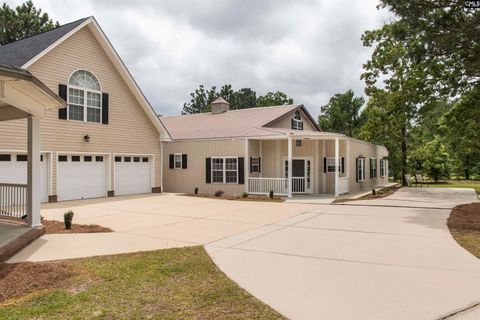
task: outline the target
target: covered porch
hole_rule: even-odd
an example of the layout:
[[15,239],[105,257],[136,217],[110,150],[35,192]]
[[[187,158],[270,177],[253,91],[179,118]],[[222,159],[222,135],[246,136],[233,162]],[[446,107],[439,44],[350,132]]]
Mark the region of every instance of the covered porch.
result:
[[[27,150],[18,150],[27,153],[27,184],[6,183],[9,177],[0,177],[0,220],[25,220],[28,227],[40,226],[40,164],[41,152],[40,129],[40,121],[44,118],[47,109],[53,109],[66,106],[66,102],[58,96],[43,83],[31,74],[27,70],[0,65],[0,122],[22,119],[26,119],[27,125]],[[8,234],[16,236],[20,231],[13,231]],[[0,153],[0,157],[10,157],[10,155]],[[2,242],[7,243],[9,239],[2,238]],[[15,230],[13,226],[9,226],[9,230]],[[3,140],[9,137],[2,137]]]
[[350,192],[350,177],[355,174],[355,169],[351,167],[350,146],[349,138],[340,134],[322,132],[302,131],[289,132],[284,134],[267,137],[250,138],[245,140],[245,150],[246,168],[245,172],[246,192],[250,194],[268,195],[272,191],[274,195],[290,197],[297,195],[327,195],[336,197]]

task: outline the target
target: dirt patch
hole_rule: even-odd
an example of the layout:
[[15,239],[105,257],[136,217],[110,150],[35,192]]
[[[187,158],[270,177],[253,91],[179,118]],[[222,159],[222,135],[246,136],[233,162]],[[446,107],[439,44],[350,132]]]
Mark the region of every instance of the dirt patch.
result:
[[70,233],[90,233],[109,232],[113,231],[109,228],[98,225],[92,224],[93,225],[72,224],[71,229],[67,230],[63,222],[52,220],[48,220],[42,219],[42,223],[45,227],[47,234]]
[[8,264],[4,263],[0,265],[0,305],[7,300],[27,294],[35,291],[56,288],[64,285],[68,279],[77,274],[66,262],[55,262],[31,263]]
[[475,230],[480,231],[480,202],[476,202],[478,203],[473,203],[461,205],[454,208],[453,209],[447,221],[447,224],[450,229],[458,229]]
[[274,196],[274,198],[271,198],[266,196],[248,195],[248,197],[244,197],[235,195],[224,195],[217,197],[215,195],[207,194],[200,194],[196,195],[192,194],[187,194],[187,196],[205,198],[215,199],[226,200],[249,201],[271,202],[284,202],[285,198]]

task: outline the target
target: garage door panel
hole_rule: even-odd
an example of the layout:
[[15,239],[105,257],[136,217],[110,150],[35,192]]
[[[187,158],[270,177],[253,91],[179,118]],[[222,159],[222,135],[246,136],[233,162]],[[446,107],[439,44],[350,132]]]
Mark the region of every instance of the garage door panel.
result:
[[[2,153],[0,157],[0,180],[1,183],[23,184],[27,184],[27,167],[26,154],[22,153]],[[48,163],[46,154],[41,154],[40,177],[41,202],[48,202]]]
[[136,157],[123,156],[121,157],[117,156],[115,160],[115,194],[118,195],[139,194],[144,193],[150,193],[152,184],[151,181],[151,159],[148,157]]
[[[93,198],[106,196],[107,188],[107,169],[105,161],[96,161],[95,157],[87,156],[81,156],[61,155],[57,165],[58,169],[57,178],[57,193],[60,201]],[[85,161],[85,157],[90,157],[91,161]],[[73,161],[73,159],[78,159],[78,161]]]

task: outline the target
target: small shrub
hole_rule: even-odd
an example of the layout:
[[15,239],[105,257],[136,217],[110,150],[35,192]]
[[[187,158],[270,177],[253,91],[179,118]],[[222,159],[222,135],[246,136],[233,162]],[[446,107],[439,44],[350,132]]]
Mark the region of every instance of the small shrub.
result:
[[71,229],[73,217],[74,215],[73,211],[70,210],[64,214],[64,221],[65,227],[67,230]]
[[197,186],[194,190],[194,194],[197,195],[198,195],[199,188]]
[[215,197],[222,197],[224,195],[224,191],[220,190],[217,190],[214,194]]
[[374,189],[372,189],[372,195],[375,196],[376,194],[376,190]]
[[242,192],[241,197],[243,198],[247,198],[248,197],[248,193],[246,192]]
[[270,199],[273,199],[274,197],[274,193],[272,189],[269,194]]

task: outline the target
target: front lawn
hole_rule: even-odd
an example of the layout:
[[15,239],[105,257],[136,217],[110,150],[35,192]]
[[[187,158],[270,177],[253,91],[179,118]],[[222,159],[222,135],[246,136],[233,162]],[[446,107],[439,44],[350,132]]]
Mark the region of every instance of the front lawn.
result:
[[224,275],[215,265],[202,247],[188,247],[137,253],[40,263],[24,263],[13,265],[0,265],[0,319],[90,319],[94,318],[113,319],[284,319],[281,315],[249,294]]
[[464,248],[475,256],[480,258],[480,202],[475,202],[477,203],[466,204],[455,207],[452,211],[450,216],[447,221],[447,224],[454,239]]
[[[449,180],[445,181],[439,181],[438,183],[430,182],[426,182],[423,187],[430,187],[449,188],[471,188],[475,189],[476,193],[480,195],[480,181],[476,180]],[[415,184],[411,186],[415,187]]]

